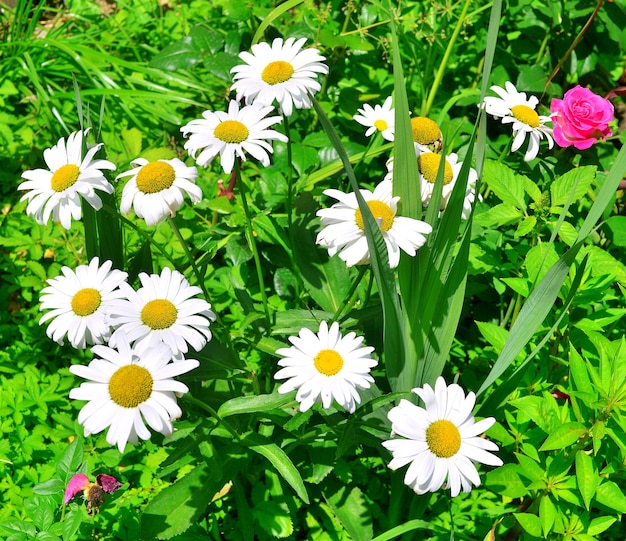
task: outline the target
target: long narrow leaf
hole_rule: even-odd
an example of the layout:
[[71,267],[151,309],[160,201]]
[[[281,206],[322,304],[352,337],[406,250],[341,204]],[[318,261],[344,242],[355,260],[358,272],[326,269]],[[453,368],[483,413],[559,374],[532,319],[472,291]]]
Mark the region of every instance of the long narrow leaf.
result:
[[339,138],[330,121],[317,101],[312,97],[312,102],[322,125],[341,160],[359,205],[363,219],[370,257],[371,267],[377,282],[383,310],[384,329],[385,363],[387,374],[392,390],[398,391],[398,381],[402,371],[407,348],[399,300],[397,294],[394,272],[389,266],[387,248],[380,229],[362,196],[348,156]]

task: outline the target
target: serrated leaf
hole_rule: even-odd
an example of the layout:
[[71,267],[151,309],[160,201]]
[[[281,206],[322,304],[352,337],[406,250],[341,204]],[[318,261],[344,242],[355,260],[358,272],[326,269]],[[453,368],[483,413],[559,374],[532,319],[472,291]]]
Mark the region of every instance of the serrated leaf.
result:
[[262,395],[236,397],[227,401],[221,405],[218,411],[218,417],[223,418],[237,414],[252,413],[257,413],[269,411],[279,408],[294,400],[290,394],[284,394],[274,393]]
[[518,223],[524,216],[522,212],[514,206],[507,203],[501,203],[491,208],[486,212],[480,214],[476,214],[474,219],[479,224],[486,227],[496,227]]
[[583,198],[586,194],[595,177],[596,166],[583,166],[574,168],[553,181],[550,187],[551,201],[551,206],[564,206],[572,196],[571,202],[575,202]]
[[521,175],[518,175],[512,170],[504,164],[490,160],[486,160],[484,164],[483,180],[487,183],[489,187],[502,201],[502,202],[522,211],[526,209],[526,204],[524,196],[524,181]]
[[539,449],[539,451],[547,451],[551,450],[562,449],[576,442],[583,435],[587,432],[587,428],[579,422],[569,422],[560,426],[549,435]]
[[152,541],[156,539],[166,540],[184,532],[195,523],[200,515],[206,512],[207,506],[216,492],[221,488],[222,480],[218,477],[214,477],[214,471],[209,468],[206,463],[202,463],[185,476],[157,494],[145,508],[141,516],[140,527],[140,539],[147,541]]
[[514,235],[516,238],[524,236],[531,232],[536,228],[537,222],[537,218],[534,216],[529,216],[524,218],[518,226],[516,230]]
[[39,531],[47,531],[54,522],[54,516],[58,505],[52,496],[33,496],[25,501],[24,507],[27,515],[32,521]]
[[372,518],[362,492],[357,486],[351,487],[343,485],[339,490],[329,494],[325,494],[325,498],[335,515],[339,520],[351,539],[361,541],[370,541],[373,536]]
[[525,192],[528,194],[535,203],[541,201],[542,197],[542,193],[538,186],[530,179],[528,177],[522,176],[523,184]]
[[553,244],[541,243],[531,248],[526,255],[524,265],[527,271],[529,280],[534,283],[539,282],[556,263],[559,259]]
[[626,266],[600,247],[596,246],[590,246],[587,248],[590,258],[590,267],[593,276],[600,276],[606,274],[613,276],[622,286],[626,287]]

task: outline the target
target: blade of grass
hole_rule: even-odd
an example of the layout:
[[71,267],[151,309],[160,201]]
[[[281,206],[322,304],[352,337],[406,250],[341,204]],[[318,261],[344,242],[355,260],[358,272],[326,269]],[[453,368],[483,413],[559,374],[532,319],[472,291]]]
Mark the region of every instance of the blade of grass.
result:
[[406,351],[406,338],[402,321],[402,315],[398,296],[396,290],[395,274],[389,265],[386,245],[379,227],[374,218],[361,193],[348,156],[332,124],[317,101],[312,97],[312,102],[322,126],[326,132],[332,145],[336,150],[343,164],[362,214],[370,257],[370,264],[378,286],[383,312],[384,330],[385,364],[388,378],[392,391],[397,391],[399,382],[402,378],[402,373]]

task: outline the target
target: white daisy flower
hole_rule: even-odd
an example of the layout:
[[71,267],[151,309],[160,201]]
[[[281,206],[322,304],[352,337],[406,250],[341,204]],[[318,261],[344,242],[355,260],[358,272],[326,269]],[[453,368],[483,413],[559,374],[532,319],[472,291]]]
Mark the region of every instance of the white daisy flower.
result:
[[185,192],[189,195],[193,203],[199,202],[202,198],[202,191],[195,183],[197,172],[196,167],[188,167],[180,159],[149,161],[143,158],[138,158],[131,162],[135,167],[117,176],[116,180],[126,176],[132,176],[123,188],[120,210],[124,214],[130,213],[131,206],[138,217],[143,218],[148,226],[152,226],[161,222],[168,216],[174,216],[177,210],[181,207]]
[[109,309],[109,319],[111,324],[117,327],[109,343],[114,348],[117,344],[117,339],[122,333],[133,346],[138,355],[149,348],[156,347],[164,343],[170,348],[174,357],[187,353],[189,344],[197,351],[201,350],[212,337],[209,325],[217,316],[210,310],[211,306],[205,299],[193,298],[202,292],[199,287],[191,286],[180,272],[165,267],[160,275],[140,273],[139,278],[143,287],[136,291],[126,283],[119,284],[125,298],[115,301]]
[[285,41],[281,38],[274,39],[271,46],[267,43],[259,43],[252,46],[252,53],[242,52],[239,56],[246,64],[236,66],[231,69],[235,81],[231,89],[237,92],[237,101],[245,96],[246,104],[256,103],[267,106],[272,104],[276,99],[283,114],[290,117],[294,109],[311,108],[311,101],[309,96],[319,91],[321,87],[317,79],[318,74],[328,74],[328,67],[322,62],[326,59],[314,48],[301,49],[307,38],[296,39],[292,37]]
[[166,345],[162,344],[154,348],[148,348],[139,355],[137,351],[131,349],[125,336],[121,334],[117,341],[117,349],[100,345],[95,346],[91,349],[97,357],[87,365],[71,365],[70,372],[89,381],[70,391],[70,399],[89,401],[79,411],[78,422],[84,426],[84,435],[97,434],[109,427],[106,438],[108,443],[117,446],[120,452],[124,451],[127,442],[136,443],[139,438],[146,440],[151,436],[146,424],[155,431],[170,437],[173,429],[172,422],[183,414],[176,401],[176,393],[188,393],[188,386],[171,378],[188,372],[199,366],[198,360],[190,359],[169,363],[172,353]]
[[487,113],[502,119],[502,124],[513,124],[512,128],[514,138],[511,148],[512,152],[516,151],[522,146],[528,134],[529,142],[524,158],[525,161],[530,161],[537,156],[541,139],[545,137],[551,150],[553,146],[552,128],[545,126],[545,122],[551,122],[551,117],[540,115],[535,111],[539,100],[534,96],[527,98],[525,92],[518,92],[514,85],[507,81],[504,89],[498,86],[490,87],[500,97],[484,97],[484,106]]
[[472,391],[466,397],[462,388],[456,384],[446,385],[444,378],[438,377],[434,390],[426,383],[423,388],[412,389],[425,403],[424,409],[403,398],[398,406],[389,410],[388,417],[392,424],[392,436],[396,434],[402,437],[386,441],[381,444],[392,452],[393,458],[389,464],[390,469],[395,470],[409,464],[403,481],[418,494],[437,491],[446,481],[453,498],[462,490],[468,493],[473,486],[480,486],[480,479],[475,466],[476,462],[501,467],[503,460],[487,451],[498,451],[497,444],[478,436],[494,424],[495,420],[491,417],[475,422],[472,412],[476,397]]
[[29,190],[20,200],[28,200],[27,214],[33,216],[37,222],[43,225],[47,224],[51,216],[54,222],[60,222],[65,229],[71,228],[71,219],[80,220],[82,216],[80,195],[95,209],[99,210],[103,203],[94,190],[100,190],[109,193],[113,193],[113,187],[103,175],[102,169],[115,170],[115,164],[105,160],[92,160],[103,144],[92,145],[83,158],[83,131],[70,133],[66,143],[64,138],[60,138],[55,146],[44,150],[43,157],[49,169],[37,169],[24,172],[21,177],[27,179],[18,186],[18,190]]
[[[264,166],[268,166],[270,162],[269,155],[273,152],[272,145],[267,141],[276,140],[287,142],[287,137],[279,132],[267,128],[282,121],[280,116],[266,116],[275,109],[271,106],[264,106],[256,104],[239,108],[237,101],[232,100],[229,105],[228,112],[217,112],[205,111],[202,119],[193,120],[180,129],[184,136],[191,134],[184,147],[200,166],[207,166],[219,153],[222,167],[226,173],[230,173],[233,168],[236,156],[245,161],[247,152],[261,162]],[[200,154],[196,157],[198,150]]]
[[322,321],[317,335],[305,328],[301,329],[298,337],[288,337],[293,347],[277,349],[276,353],[285,357],[277,362],[282,368],[274,375],[275,379],[287,379],[278,389],[278,393],[287,393],[297,389],[296,399],[300,404],[300,411],[306,411],[312,407],[315,402],[321,402],[324,409],[329,408],[334,400],[351,414],[360,402],[360,398],[357,388],[368,389],[373,381],[370,371],[378,362],[370,357],[375,348],[369,347],[362,347],[363,337],[357,337],[353,331],[342,337],[338,323],[334,322],[329,329],[326,322]]
[[112,301],[122,296],[118,286],[127,279],[127,273],[112,268],[112,261],[105,261],[100,267],[99,260],[96,256],[88,265],[82,265],[73,270],[66,266],[61,269],[63,275],[47,281],[49,285],[42,290],[40,298],[41,304],[40,310],[51,310],[42,316],[39,323],[50,322],[47,328],[47,335],[53,340],[61,344],[66,336],[73,347],[83,349],[90,345],[101,344],[108,340],[111,333],[111,328],[106,319],[107,311]]
[[[369,263],[370,256],[364,228],[363,218],[354,193],[347,194],[334,189],[328,189],[322,193],[340,201],[330,208],[317,211],[323,227],[317,236],[316,243],[326,247],[331,257],[337,253],[347,266]],[[361,188],[361,193],[380,228],[388,250],[390,268],[396,268],[400,259],[400,248],[413,257],[426,240],[424,235],[432,232],[431,226],[424,222],[406,217],[396,216],[399,197],[392,197],[392,183],[387,179],[378,184],[373,192]]]
[[390,141],[394,141],[395,117],[395,110],[392,106],[392,97],[390,96],[385,101],[382,106],[377,104],[373,107],[368,104],[364,104],[363,108],[358,110],[358,114],[353,117],[355,121],[369,128],[365,131],[365,136],[368,137],[379,131],[385,140]]
[[[429,205],[433,192],[442,156],[429,150],[427,146],[415,145],[418,156],[418,169],[420,176],[420,187],[422,202],[425,208]],[[441,212],[446,208],[464,162],[458,162],[458,154],[452,153],[445,157],[443,186],[440,207]],[[462,218],[468,220],[476,195],[476,189],[477,173],[474,168],[470,168],[463,205]],[[391,181],[393,177],[393,157],[387,161],[388,172],[384,179]]]

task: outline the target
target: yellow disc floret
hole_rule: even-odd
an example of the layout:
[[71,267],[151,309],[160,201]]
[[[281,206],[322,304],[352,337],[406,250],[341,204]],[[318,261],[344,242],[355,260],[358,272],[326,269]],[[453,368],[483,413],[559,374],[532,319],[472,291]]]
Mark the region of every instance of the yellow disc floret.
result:
[[141,312],[141,319],[144,324],[154,330],[162,330],[170,327],[177,321],[178,312],[174,304],[168,300],[164,299],[157,299],[148,302],[143,308]]
[[[372,213],[373,216],[382,231],[387,231],[392,228],[395,216],[391,208],[384,202],[376,200],[367,201],[367,205]],[[355,212],[355,220],[359,229],[364,230],[363,215],[358,207]]]
[[[438,154],[428,152],[424,152],[419,155],[418,162],[418,168],[423,177],[431,184],[435,184],[442,157]],[[445,160],[444,171],[444,177],[443,181],[445,185],[449,184],[452,180],[454,176],[452,167],[447,160]]]
[[214,130],[214,136],[224,142],[234,144],[240,143],[246,140],[249,135],[249,129],[242,123],[235,120],[226,120],[218,124]]
[[516,105],[511,108],[511,112],[514,117],[521,122],[533,128],[538,128],[541,124],[539,116],[535,110],[528,106],[524,105]]
[[287,81],[291,78],[295,70],[290,63],[282,60],[271,62],[264,68],[261,75],[261,79],[269,85],[273,85]]
[[383,119],[379,119],[374,122],[374,126],[377,130],[381,132],[385,131],[389,127],[387,122]]
[[61,192],[72,186],[78,179],[80,172],[79,167],[74,164],[65,164],[54,172],[51,179],[51,188],[57,192]]
[[153,385],[153,379],[150,373],[146,368],[133,364],[129,364],[121,367],[112,375],[109,381],[109,394],[112,400],[121,407],[128,408],[135,408],[147,400],[151,396]]
[[327,376],[332,376],[337,374],[342,369],[344,362],[343,358],[337,351],[330,349],[321,350],[314,358],[314,365],[318,372]]
[[142,192],[148,194],[157,193],[172,186],[176,177],[174,168],[166,162],[162,161],[155,161],[142,166],[136,177],[137,188]]
[[71,302],[72,311],[79,316],[88,316],[94,313],[100,307],[102,299],[99,291],[93,288],[83,288],[73,295]]
[[430,451],[440,458],[449,458],[453,456],[459,451],[461,444],[461,435],[456,425],[450,421],[446,420],[439,420],[430,424],[426,431],[426,441]]
[[424,145],[429,145],[441,140],[442,138],[442,134],[438,124],[429,118],[419,116],[417,117],[411,118],[411,125],[413,138],[414,142]]

